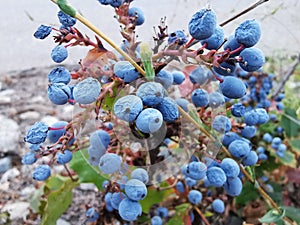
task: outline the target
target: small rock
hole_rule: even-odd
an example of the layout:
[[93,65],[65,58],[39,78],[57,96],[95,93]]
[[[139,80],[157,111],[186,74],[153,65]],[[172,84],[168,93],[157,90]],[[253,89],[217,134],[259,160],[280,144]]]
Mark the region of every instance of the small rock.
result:
[[2,96],[4,97],[0,97],[0,105],[10,104],[12,101],[12,99],[8,96]]
[[97,190],[97,188],[94,184],[90,183],[82,183],[79,185],[79,189],[86,191],[93,191]]
[[40,118],[40,114],[38,112],[34,111],[29,111],[22,113],[19,115],[20,119],[25,120],[38,120]]
[[60,219],[57,220],[56,225],[70,225],[70,223],[60,218]]
[[8,90],[4,90],[0,92],[0,96],[1,98],[7,96],[13,96],[15,94],[15,90],[11,89],[6,89]]
[[54,123],[58,121],[58,118],[51,116],[46,116],[44,117],[40,120],[50,126]]
[[0,173],[4,173],[9,169],[11,168],[11,159],[10,157],[7,157],[0,159]]
[[14,168],[7,170],[2,176],[0,182],[0,183],[4,183],[15,178],[20,175],[20,171],[16,168]]
[[10,220],[14,220],[21,219],[25,220],[27,215],[29,214],[29,206],[30,204],[26,202],[17,202],[13,203],[10,203],[6,204],[2,210],[2,212],[9,212],[10,216]]
[[0,122],[1,120],[0,127],[0,152],[6,153],[8,152],[12,152],[16,151],[17,148],[18,150],[18,143],[20,139],[20,133],[19,126],[15,121],[4,116],[0,115]]
[[34,186],[29,186],[25,187],[25,188],[21,190],[20,194],[23,198],[27,199],[31,198],[30,197],[34,192],[36,190]]

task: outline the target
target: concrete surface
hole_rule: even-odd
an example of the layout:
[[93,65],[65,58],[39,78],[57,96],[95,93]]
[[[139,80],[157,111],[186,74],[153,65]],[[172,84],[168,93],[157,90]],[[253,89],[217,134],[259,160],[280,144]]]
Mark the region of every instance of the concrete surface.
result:
[[[57,6],[49,0],[0,0],[0,73],[12,70],[28,69],[32,67],[47,66],[53,64],[50,55],[51,50],[55,45],[49,36],[46,40],[38,40],[33,38],[33,33],[40,24],[44,24],[59,25],[56,15],[58,10]],[[234,32],[235,27],[241,22],[246,19],[255,18],[261,22],[262,32],[261,40],[258,46],[268,55],[281,51],[285,54],[289,55],[300,51],[300,4],[299,0],[269,0],[269,1],[251,12],[234,21],[225,27],[225,33],[227,36]],[[187,24],[192,14],[202,7],[210,3],[211,7],[216,11],[219,23],[230,17],[256,1],[252,0],[212,0],[208,1],[200,0],[134,0],[132,5],[141,7],[145,11],[146,20],[145,24],[136,30],[140,40],[150,40],[153,34],[153,26],[158,24],[161,17],[167,16],[167,22],[169,26],[169,32],[179,29],[187,30]],[[68,0],[71,4],[105,33],[113,39],[116,43],[120,43],[122,39],[118,31],[119,27],[117,21],[113,19],[114,11],[112,7],[100,5],[97,0]],[[66,63],[77,63],[85,54],[88,49],[80,47],[76,47],[69,50],[69,57]],[[93,33],[80,24],[75,26],[87,34],[92,37]]]

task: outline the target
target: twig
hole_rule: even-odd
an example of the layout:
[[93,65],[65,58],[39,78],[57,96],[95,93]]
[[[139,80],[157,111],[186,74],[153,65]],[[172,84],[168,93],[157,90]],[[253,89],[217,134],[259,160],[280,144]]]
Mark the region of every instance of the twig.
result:
[[290,66],[280,84],[274,93],[273,93],[271,98],[273,99],[281,92],[284,87],[285,84],[293,74],[300,62],[300,52],[297,56],[297,57],[294,61]]
[[197,212],[203,221],[206,225],[210,225],[209,221],[208,221],[201,211],[198,207],[194,207],[194,208]]
[[245,14],[250,11],[254,9],[260,5],[270,0],[260,0],[258,1],[241,12],[232,17],[218,25],[222,26],[220,27],[224,26],[230,22]]
[[77,180],[75,179],[74,179],[70,171],[66,165],[67,164],[63,164],[64,167],[72,181],[74,182]]

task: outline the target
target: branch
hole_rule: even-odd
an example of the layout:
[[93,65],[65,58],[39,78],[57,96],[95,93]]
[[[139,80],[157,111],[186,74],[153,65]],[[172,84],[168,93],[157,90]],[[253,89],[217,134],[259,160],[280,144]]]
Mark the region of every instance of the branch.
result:
[[290,66],[290,67],[287,71],[285,75],[278,88],[274,92],[271,97],[271,99],[274,99],[283,89],[285,84],[293,74],[300,62],[300,52],[297,56],[297,57],[294,61]]
[[245,14],[254,9],[260,5],[270,0],[258,0],[257,2],[247,8],[241,12],[225,21],[218,25],[222,26],[220,27],[224,26],[230,22]]

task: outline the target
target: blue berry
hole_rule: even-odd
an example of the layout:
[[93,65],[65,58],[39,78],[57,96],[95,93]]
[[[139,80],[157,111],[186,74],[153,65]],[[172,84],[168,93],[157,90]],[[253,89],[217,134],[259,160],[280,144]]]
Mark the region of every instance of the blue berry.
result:
[[70,27],[75,25],[76,21],[76,19],[68,15],[61,11],[59,11],[58,14],[57,13],[60,23],[65,27]]
[[110,137],[108,133],[106,131],[102,130],[98,130],[92,133],[91,132],[90,139],[90,145],[91,145],[96,148],[102,151],[106,150],[110,142]]
[[234,177],[236,178],[228,178],[223,187],[227,194],[233,197],[240,195],[243,185],[242,187],[242,182],[240,178],[238,177]]
[[111,198],[112,194],[111,192],[107,192],[104,197],[105,205],[107,211],[112,212],[114,209],[111,204]]
[[279,144],[277,151],[284,152],[286,151],[287,147],[285,144],[281,143],[282,144]]
[[217,74],[225,76],[233,76],[235,73],[236,68],[236,64],[231,62],[225,62],[227,61],[223,62],[222,62],[219,67],[215,67],[214,65],[213,69]]
[[[225,43],[223,47],[225,49],[223,50],[227,50],[231,51],[235,50],[240,47],[240,45],[234,35],[231,35]],[[231,55],[231,56],[235,57],[236,56],[241,52],[239,50],[238,52]]]
[[161,113],[161,112],[156,109],[150,108],[146,108],[139,114],[136,120],[136,125],[139,130],[145,133],[153,133],[159,130],[161,127],[163,123],[163,117]]
[[176,30],[178,31],[173,32],[168,35],[168,44],[171,45],[175,43],[178,45],[182,45],[186,43],[188,41],[187,38],[186,34],[181,30]]
[[119,206],[119,205],[123,199],[127,198],[125,194],[121,192],[116,192],[112,194],[111,197],[111,205],[114,209],[118,210]]
[[183,193],[185,190],[184,184],[180,181],[179,180],[176,184],[175,189],[176,187],[176,189],[179,193]]
[[100,158],[99,167],[102,173],[107,174],[111,174],[119,170],[122,162],[120,156],[116,155],[118,154],[110,153],[106,153]]
[[226,76],[225,78],[224,76],[223,82],[220,83],[219,86],[223,95],[229,98],[236,99],[243,97],[246,93],[246,87],[242,80],[241,80],[238,78],[231,76]]
[[137,88],[136,96],[140,97],[145,105],[148,106],[155,106],[162,102],[163,99],[165,95],[165,91],[163,87],[160,83],[154,82],[146,82],[139,86],[138,90]]
[[161,217],[161,218],[165,218],[168,217],[168,212],[169,214],[168,208],[164,207],[158,207],[156,210],[157,215]]
[[226,176],[225,172],[221,168],[214,166],[209,168],[208,168],[206,176],[209,181],[210,185],[216,187],[220,187],[224,184],[226,180]]
[[102,183],[102,189],[107,189],[110,184],[110,181],[108,180],[104,180]]
[[137,201],[141,200],[145,198],[147,194],[147,190],[146,186],[142,181],[135,179],[131,179],[127,181],[125,185],[125,192],[129,199],[130,198],[131,200],[135,200]]
[[214,32],[216,25],[216,16],[214,11],[210,9],[206,9],[204,8],[202,9],[201,9],[193,15],[189,23],[189,32],[194,39],[202,40],[207,38],[211,36]]
[[29,147],[30,150],[35,151],[39,151],[41,146],[41,143],[37,143],[39,144],[31,144]]
[[32,178],[38,181],[43,181],[47,179],[51,174],[51,171],[49,166],[47,165],[41,165],[37,166],[33,172],[32,176],[34,177]]
[[151,225],[162,225],[163,224],[162,221],[161,217],[157,216],[155,216],[151,218]]
[[68,150],[65,150],[62,154],[61,152],[57,153],[57,163],[61,165],[64,164],[65,164],[71,161],[73,156],[72,152]]
[[250,138],[254,137],[257,131],[257,128],[254,126],[245,126],[242,131],[241,134],[242,136],[246,138]]
[[243,165],[248,166],[252,166],[256,164],[258,160],[258,156],[256,152],[254,151],[250,151],[247,155],[243,160],[243,162],[242,160]]
[[88,148],[89,161],[91,165],[95,166],[99,165],[100,158],[105,154],[106,150],[105,148],[102,152],[100,149],[99,149],[95,147],[90,145]]
[[85,215],[88,219],[87,218],[87,222],[94,222],[99,218],[99,214],[96,210],[96,209],[92,207],[88,209],[87,210],[85,214]]
[[126,198],[122,200],[119,206],[119,214],[123,220],[129,221],[133,221],[137,219],[138,216],[142,214],[142,208],[140,204],[136,201],[131,200],[131,199]]
[[236,103],[232,105],[231,111],[233,116],[238,117],[242,117],[244,114],[246,110],[245,106],[241,103]]
[[202,201],[202,193],[197,190],[191,190],[188,195],[188,199],[190,203],[197,205],[198,204]]
[[120,98],[115,102],[114,107],[114,113],[118,118],[128,122],[133,122],[139,114],[143,109],[143,104],[142,99],[134,95],[127,95]]
[[35,30],[34,37],[38,39],[43,39],[47,37],[51,32],[52,31],[52,27],[50,26],[40,25],[36,31]]
[[282,102],[277,102],[276,104],[276,108],[279,110],[283,110],[284,108],[284,103]]
[[101,86],[100,82],[96,79],[91,77],[89,77],[85,79],[76,84],[76,85],[73,90],[73,94],[75,101],[79,103],[80,104],[88,104],[92,103],[96,101],[99,95],[101,90]]
[[130,17],[134,17],[136,18],[135,23],[136,26],[142,25],[143,24],[145,20],[144,13],[140,8],[136,7],[131,7],[130,9],[129,7],[128,14]]
[[141,181],[145,184],[147,184],[149,180],[149,176],[147,171],[145,169],[141,168],[136,168],[138,169],[134,169],[131,174],[131,178],[134,179],[140,180]]
[[51,127],[48,132],[47,137],[49,139],[50,143],[56,143],[62,135],[63,136],[66,132],[65,126],[69,123],[65,121],[58,121],[51,125]]
[[167,89],[173,84],[174,80],[172,73],[166,70],[160,70],[156,76],[155,77],[155,81],[162,84],[165,89]]
[[31,144],[39,144],[44,142],[47,136],[48,128],[48,127],[45,123],[41,122],[37,122],[32,126],[31,126],[26,135],[24,139],[25,141]]
[[209,106],[214,109],[225,104],[225,99],[223,94],[219,92],[215,91],[217,92],[213,92],[208,95]]
[[260,146],[256,149],[257,153],[264,153],[265,151],[264,147]]
[[218,25],[217,25],[214,32],[209,38],[205,39],[204,38],[201,42],[202,45],[206,44],[206,46],[205,48],[210,50],[219,48],[223,42],[224,40],[224,32],[222,27]]
[[285,96],[285,94],[284,93],[280,93],[275,97],[275,101],[279,102],[283,100]]
[[213,120],[212,124],[212,128],[220,133],[224,133],[230,131],[232,126],[231,127],[231,123],[228,117],[221,115],[217,115]]
[[223,213],[225,210],[225,206],[223,201],[219,199],[215,199],[212,204],[212,209],[217,213]]
[[98,0],[100,4],[105,5],[109,5],[111,1],[112,0]]
[[56,68],[52,69],[48,75],[48,79],[50,83],[61,83],[68,84],[70,82],[71,78],[70,71],[65,68],[61,66],[60,66]]
[[67,103],[71,95],[71,91],[69,86],[68,86],[63,83],[54,83],[50,85],[49,86],[47,92],[49,100],[53,103],[57,105],[62,105]]
[[261,31],[260,26],[256,20],[246,20],[237,27],[235,31],[235,38],[237,39],[238,43],[242,44],[246,47],[251,47],[255,45],[259,40],[261,35]]
[[189,78],[192,83],[194,84],[198,83],[196,84],[202,85],[207,81],[208,75],[207,71],[201,66],[197,66],[189,75]]
[[263,53],[260,49],[252,47],[253,48],[246,48],[243,50],[241,52],[239,56],[242,58],[243,62],[238,63],[241,67],[243,69],[248,72],[251,72],[259,70],[263,65],[265,62],[265,57]]
[[224,158],[221,163],[221,165],[220,165],[222,170],[224,171],[226,176],[231,178],[236,177],[239,175],[240,171],[240,169],[238,165],[235,160],[234,160],[230,158]]
[[271,134],[267,133],[266,132],[263,136],[263,140],[268,143],[271,143],[273,138]]
[[188,112],[188,107],[189,101],[183,98],[179,98],[175,99],[176,102],[178,106],[179,106],[186,112]]
[[258,124],[264,124],[268,122],[269,120],[269,116],[267,112],[264,108],[258,108],[257,107],[256,112],[259,116]]
[[116,76],[124,80],[125,83],[129,83],[134,81],[138,78],[139,74],[139,73],[132,64],[128,61],[119,61],[114,64],[114,68],[113,69]]
[[257,110],[251,110],[244,113],[244,122],[248,125],[250,126],[258,124],[259,120],[259,114],[255,111]]
[[229,145],[228,149],[229,151],[235,158],[240,159],[244,158],[245,156],[249,154],[250,150],[250,147],[248,143],[242,140],[235,140]]
[[192,92],[191,99],[193,103],[196,107],[203,107],[207,106],[209,102],[208,99],[208,95],[206,91],[207,90],[201,89],[196,89]]
[[61,45],[56,45],[58,46],[54,47],[51,53],[51,57],[54,62],[59,63],[63,62],[68,56],[68,52],[66,48],[65,47]]
[[195,180],[199,180],[203,179],[206,175],[207,166],[204,163],[200,162],[190,162],[190,163],[182,168],[182,170],[183,174]]
[[264,153],[259,153],[258,158],[258,159],[262,161],[266,161],[268,158],[268,156]]
[[174,71],[171,73],[173,77],[173,84],[177,84],[178,85],[182,84],[185,79],[185,76],[183,72],[179,71]]
[[165,97],[161,103],[159,104],[157,108],[161,113],[163,117],[163,120],[167,122],[172,122],[179,118],[179,114],[178,107],[175,101],[175,100],[172,99],[168,97]]
[[21,161],[23,165],[24,164],[27,165],[31,165],[36,162],[37,159],[35,153],[31,151],[29,152],[28,152],[23,156]]
[[188,187],[192,187],[196,185],[197,183],[197,181],[189,177],[186,177],[185,179],[185,183],[186,183]]
[[225,133],[222,140],[222,144],[227,147],[235,140],[239,139],[240,138],[238,134],[234,132],[229,132]]

